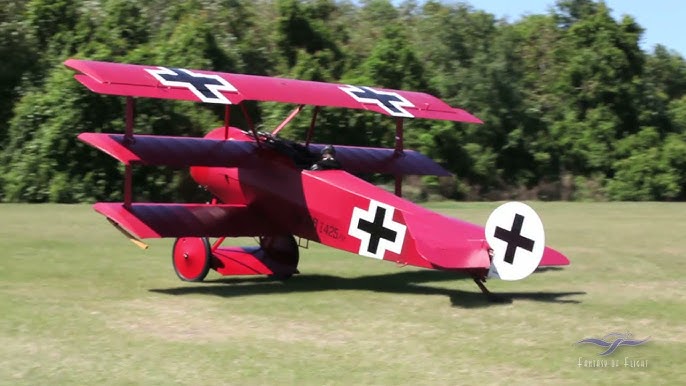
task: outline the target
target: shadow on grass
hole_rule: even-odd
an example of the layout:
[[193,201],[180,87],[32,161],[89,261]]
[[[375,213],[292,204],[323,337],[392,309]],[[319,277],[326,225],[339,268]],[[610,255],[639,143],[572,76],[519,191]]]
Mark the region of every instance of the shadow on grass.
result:
[[542,266],[544,267],[540,267],[536,268],[535,272],[542,273],[542,272],[557,271],[561,271],[565,268],[557,266]]
[[475,287],[476,292],[433,287],[420,284],[427,282],[450,281],[469,279],[449,272],[428,271],[412,271],[389,274],[365,276],[350,278],[328,275],[297,275],[285,282],[281,282],[267,277],[229,277],[208,281],[203,284],[164,289],[153,289],[149,291],[171,295],[203,294],[227,297],[255,295],[350,290],[360,290],[378,292],[404,294],[443,295],[449,298],[453,307],[474,308],[510,303],[514,300],[530,300],[543,302],[576,304],[581,302],[575,299],[563,299],[569,296],[586,294],[583,292],[517,292],[497,293],[500,301],[492,302]]

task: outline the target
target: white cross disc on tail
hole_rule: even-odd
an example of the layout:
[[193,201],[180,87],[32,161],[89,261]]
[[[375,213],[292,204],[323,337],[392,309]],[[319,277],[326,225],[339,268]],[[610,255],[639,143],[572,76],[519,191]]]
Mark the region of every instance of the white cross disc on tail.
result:
[[504,280],[520,280],[531,274],[538,266],[542,258],[545,247],[545,235],[541,219],[532,208],[522,202],[508,202],[495,209],[488,218],[485,229],[485,234],[487,241],[493,252],[491,275],[499,277]]

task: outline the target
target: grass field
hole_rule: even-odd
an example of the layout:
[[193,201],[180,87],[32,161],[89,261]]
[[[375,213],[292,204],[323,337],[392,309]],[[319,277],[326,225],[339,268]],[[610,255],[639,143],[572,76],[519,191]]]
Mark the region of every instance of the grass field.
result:
[[[489,281],[489,289],[514,299],[510,304],[489,304],[471,280],[440,272],[420,270],[343,253],[314,244],[301,252],[301,275],[283,284],[260,278],[221,278],[212,271],[206,283],[181,283],[174,274],[170,256],[171,240],[155,240],[147,252],[137,249],[88,206],[28,205],[0,205],[0,218],[0,384],[25,385],[175,385],[266,384],[330,385],[587,384],[683,384],[686,377],[686,236],[686,204],[656,203],[533,203],[546,225],[547,244],[565,253],[573,263],[565,269],[540,272],[521,282]],[[632,332],[635,338],[652,337],[646,345],[620,348],[609,358],[599,356],[600,347],[575,344],[583,338],[603,336],[611,332]],[[483,225],[496,203],[434,203],[433,208]],[[606,368],[578,367],[580,361],[609,360]],[[628,361],[648,367],[624,367],[626,357]]]

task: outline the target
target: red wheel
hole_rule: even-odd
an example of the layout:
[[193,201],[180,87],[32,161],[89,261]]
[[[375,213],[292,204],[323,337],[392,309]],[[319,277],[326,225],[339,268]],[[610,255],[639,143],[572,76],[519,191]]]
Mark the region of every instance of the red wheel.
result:
[[174,269],[178,277],[183,281],[198,282],[204,280],[210,268],[211,250],[208,238],[190,237],[176,239],[173,247],[172,256],[172,261]]

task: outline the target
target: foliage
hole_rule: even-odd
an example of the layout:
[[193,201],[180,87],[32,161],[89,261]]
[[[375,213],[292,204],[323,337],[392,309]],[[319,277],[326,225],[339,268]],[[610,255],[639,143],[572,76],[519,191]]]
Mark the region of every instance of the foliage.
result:
[[[121,166],[74,140],[81,131],[123,131],[123,100],[91,94],[75,81],[61,63],[71,57],[259,74],[429,92],[482,118],[483,126],[420,120],[406,120],[406,146],[422,151],[442,163],[457,176],[438,185],[435,179],[424,179],[424,188],[453,198],[528,197],[533,195],[579,199],[646,200],[682,200],[686,198],[686,60],[660,44],[648,53],[638,47],[643,30],[630,15],[616,20],[605,2],[592,0],[559,0],[548,14],[530,15],[509,23],[463,3],[374,0],[356,1],[314,0],[265,0],[246,2],[233,0],[151,1],[142,3],[131,0],[1,0],[0,5],[0,118],[1,196],[4,201],[67,202],[118,199],[121,195]],[[136,132],[199,136],[222,123],[222,107],[158,100],[139,100]],[[316,141],[392,147],[395,122],[383,115],[324,108],[319,114]],[[136,169],[137,197],[159,200],[187,200],[197,195],[187,175],[164,169]],[[247,107],[256,123],[267,129],[275,127],[293,106],[247,103]],[[282,135],[301,140],[309,127],[309,117],[297,117]],[[232,107],[232,117],[240,117],[239,109]]]

